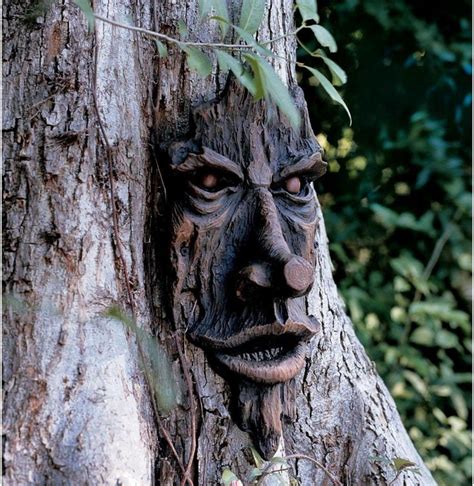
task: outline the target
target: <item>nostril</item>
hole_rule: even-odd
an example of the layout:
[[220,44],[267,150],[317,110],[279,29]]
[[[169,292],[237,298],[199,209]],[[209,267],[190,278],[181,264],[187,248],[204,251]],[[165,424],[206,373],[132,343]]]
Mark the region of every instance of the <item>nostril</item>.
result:
[[286,285],[294,291],[298,293],[307,291],[313,282],[313,269],[310,263],[301,257],[293,256],[284,266],[283,272]]
[[256,263],[246,267],[239,272],[236,290],[236,296],[243,301],[249,300],[258,296],[260,290],[270,289],[271,285],[271,269],[270,265],[263,263]]

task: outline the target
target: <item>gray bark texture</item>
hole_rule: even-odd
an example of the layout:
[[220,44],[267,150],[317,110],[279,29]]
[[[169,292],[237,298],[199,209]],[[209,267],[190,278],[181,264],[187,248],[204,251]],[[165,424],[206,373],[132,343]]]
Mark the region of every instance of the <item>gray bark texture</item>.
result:
[[[161,243],[157,223],[164,199],[151,141],[164,142],[188,132],[191,108],[218,95],[226,79],[217,69],[204,80],[188,70],[182,52],[170,46],[168,58],[159,59],[152,39],[97,21],[95,31],[89,34],[85,18],[71,0],[24,2],[8,0],[4,3],[3,174],[3,278],[4,304],[3,327],[4,388],[3,431],[3,479],[5,485],[165,485],[182,484],[183,473],[171,450],[170,441],[195,486],[219,484],[225,466],[244,480],[254,465],[248,453],[249,437],[234,424],[229,413],[231,401],[227,383],[209,367],[202,351],[184,341],[171,330],[162,306],[163,276],[153,252]],[[296,420],[285,426],[280,455],[304,454],[316,460],[344,485],[430,485],[435,483],[412,444],[402,424],[393,401],[355,335],[333,281],[322,215],[317,238],[317,276],[308,306],[322,324],[322,333],[313,340],[305,371],[297,379]],[[168,414],[156,419],[134,334],[104,314],[111,305],[129,306],[131,297],[137,326],[155,334],[167,350],[176,374],[182,375],[183,362],[194,385],[184,386],[180,405]],[[121,21],[131,17],[135,25],[178,37],[178,19],[187,23],[192,39],[216,41],[218,31],[203,27],[199,18],[197,0],[94,0],[95,13]],[[292,477],[302,485],[333,485],[327,473],[307,458],[290,459],[291,471],[266,476],[261,484],[289,484]],[[292,31],[293,4],[290,0],[269,1],[259,39],[270,39]],[[272,45],[280,56],[272,61],[285,83],[294,84],[295,43],[290,36]],[[406,458],[418,464],[419,475],[406,471],[398,476],[386,463],[374,461],[373,456]],[[44,13],[34,13],[38,4],[47,6]],[[229,6],[236,17],[238,4]]]

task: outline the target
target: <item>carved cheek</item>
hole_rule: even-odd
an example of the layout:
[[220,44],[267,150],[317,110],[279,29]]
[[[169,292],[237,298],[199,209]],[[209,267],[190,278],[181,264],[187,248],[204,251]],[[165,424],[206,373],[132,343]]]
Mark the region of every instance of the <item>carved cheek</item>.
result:
[[301,216],[297,210],[296,212],[280,211],[280,217],[283,222],[283,233],[290,249],[293,253],[304,258],[312,264],[314,265],[314,243],[316,231],[316,220],[308,220],[303,217],[297,217]]
[[179,292],[182,287],[185,279],[189,274],[188,270],[191,257],[196,253],[194,246],[195,246],[195,242],[196,228],[194,223],[189,218],[182,214],[176,215],[173,219],[173,236],[171,244],[176,274],[176,280],[175,284]]

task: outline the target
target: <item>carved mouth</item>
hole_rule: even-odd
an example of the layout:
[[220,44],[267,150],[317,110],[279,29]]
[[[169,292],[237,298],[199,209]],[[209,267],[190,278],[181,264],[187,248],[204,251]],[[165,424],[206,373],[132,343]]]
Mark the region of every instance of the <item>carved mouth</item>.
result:
[[207,347],[212,347],[215,359],[229,371],[258,383],[273,384],[285,382],[295,377],[305,364],[305,355],[308,341],[316,333],[318,329],[311,329],[302,324],[290,323],[283,326],[275,324],[256,327],[232,337],[224,341],[218,341],[207,339]]

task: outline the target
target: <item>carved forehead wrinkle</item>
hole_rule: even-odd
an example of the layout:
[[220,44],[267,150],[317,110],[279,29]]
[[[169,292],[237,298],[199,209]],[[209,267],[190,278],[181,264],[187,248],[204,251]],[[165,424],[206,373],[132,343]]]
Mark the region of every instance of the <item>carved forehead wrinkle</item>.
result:
[[274,177],[274,181],[277,182],[290,176],[294,176],[302,174],[307,175],[313,180],[319,178],[326,172],[327,164],[322,158],[322,151],[318,151],[308,156],[304,156],[295,160],[289,165],[284,166]]
[[264,129],[256,123],[252,123],[250,126],[249,141],[249,155],[248,176],[251,183],[258,186],[267,186],[271,184],[272,178],[272,171],[270,167],[270,161],[268,160],[265,148]]
[[243,173],[238,164],[224,156],[204,146],[202,153],[189,153],[187,157],[179,164],[172,166],[172,169],[182,173],[191,172],[204,167],[230,172],[241,179],[243,179]]

